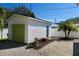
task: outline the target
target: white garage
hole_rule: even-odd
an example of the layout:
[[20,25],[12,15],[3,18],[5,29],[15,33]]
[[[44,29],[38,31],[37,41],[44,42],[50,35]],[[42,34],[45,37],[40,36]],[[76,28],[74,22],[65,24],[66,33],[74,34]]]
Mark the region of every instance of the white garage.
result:
[[9,38],[10,40],[14,40],[19,42],[28,43],[34,42],[34,39],[37,38],[45,38],[49,36],[49,27],[50,27],[52,23],[48,21],[43,20],[35,18],[27,17],[22,15],[16,14],[13,15],[7,19],[8,27],[8,32]]

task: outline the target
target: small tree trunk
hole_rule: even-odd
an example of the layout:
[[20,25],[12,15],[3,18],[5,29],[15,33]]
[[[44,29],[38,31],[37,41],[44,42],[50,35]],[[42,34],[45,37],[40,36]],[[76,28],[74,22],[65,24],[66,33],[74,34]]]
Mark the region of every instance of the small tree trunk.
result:
[[71,31],[70,29],[68,32],[68,37],[69,39],[69,35]]
[[66,32],[65,30],[65,39],[67,37]]

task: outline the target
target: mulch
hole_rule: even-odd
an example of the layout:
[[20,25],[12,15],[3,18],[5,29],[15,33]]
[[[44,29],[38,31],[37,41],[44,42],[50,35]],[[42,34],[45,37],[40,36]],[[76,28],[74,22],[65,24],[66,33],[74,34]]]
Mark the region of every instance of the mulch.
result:
[[52,42],[54,40],[50,40],[42,41],[40,39],[38,44],[39,46],[32,47],[35,49],[38,50]]

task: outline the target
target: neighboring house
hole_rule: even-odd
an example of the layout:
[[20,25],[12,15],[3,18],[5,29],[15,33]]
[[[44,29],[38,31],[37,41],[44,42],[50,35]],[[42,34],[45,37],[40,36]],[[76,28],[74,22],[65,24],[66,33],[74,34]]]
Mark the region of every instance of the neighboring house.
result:
[[51,22],[47,21],[34,18],[21,15],[17,14],[15,14],[13,15],[7,19],[8,27],[8,34],[10,41],[11,39],[19,42],[28,43],[34,42],[35,38],[45,38],[49,36],[49,27],[51,26]]
[[[65,33],[62,31],[58,31],[58,26],[60,25],[56,24],[52,24],[50,31],[50,35],[48,36],[57,37],[65,37]],[[71,32],[69,36],[69,37],[74,38],[79,38],[79,31],[77,32]],[[76,25],[79,27],[79,26],[78,22]]]

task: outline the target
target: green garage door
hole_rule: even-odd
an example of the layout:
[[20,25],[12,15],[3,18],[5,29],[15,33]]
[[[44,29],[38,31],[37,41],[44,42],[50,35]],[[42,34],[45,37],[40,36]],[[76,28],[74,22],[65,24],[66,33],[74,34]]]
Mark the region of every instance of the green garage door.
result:
[[24,44],[24,39],[25,35],[24,37],[25,33],[24,35],[25,31],[25,25],[23,24],[19,24],[17,25],[13,25],[13,40],[19,42],[23,42]]

